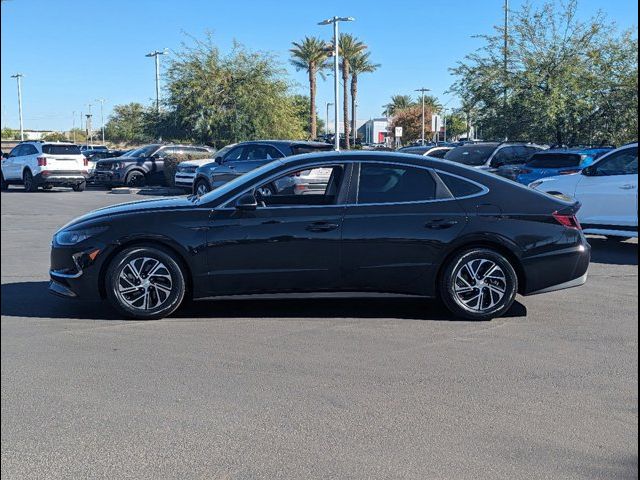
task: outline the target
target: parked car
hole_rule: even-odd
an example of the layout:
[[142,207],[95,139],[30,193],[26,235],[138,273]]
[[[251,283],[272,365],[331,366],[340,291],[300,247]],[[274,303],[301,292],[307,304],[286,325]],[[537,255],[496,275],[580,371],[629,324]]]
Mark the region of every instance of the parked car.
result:
[[88,171],[90,176],[89,180],[91,180],[93,175],[95,172],[95,168],[98,161],[105,158],[114,158],[119,157],[132,150],[109,150],[88,150],[83,152],[83,155],[87,158],[89,167]]
[[571,148],[569,149],[551,149],[535,153],[531,158],[528,163],[521,165],[507,166],[499,168],[497,173],[502,176],[518,182],[527,185],[539,179],[553,176],[579,173],[585,168],[589,166],[598,158],[614,148]]
[[82,155],[78,146],[70,143],[31,141],[24,141],[13,148],[1,165],[1,184],[2,190],[6,190],[10,184],[22,184],[27,192],[35,192],[38,188],[49,189],[55,186],[71,187],[75,191],[83,191],[86,187],[86,183],[89,168],[87,159]]
[[306,153],[332,150],[333,146],[327,143],[302,141],[279,141],[256,141],[244,142],[225,147],[216,153],[215,162],[199,167],[196,171],[196,178],[194,182],[194,195],[202,195],[230,181],[235,178],[276,159]]
[[592,165],[584,169],[578,174],[551,177],[538,180],[530,184],[531,188],[552,194],[574,198],[582,204],[578,217],[586,233],[603,235],[613,240],[624,240],[638,237],[638,144],[634,143],[612,151],[604,155]]
[[470,143],[454,148],[445,154],[444,159],[453,162],[465,165],[495,173],[502,167],[506,166],[521,165],[527,163],[533,154],[546,148],[537,144],[507,142],[503,143],[493,142],[483,142],[481,143]]
[[94,152],[103,151],[107,151],[109,150],[107,146],[105,145],[82,145],[81,144],[80,149],[83,154]]
[[[53,235],[49,288],[53,293],[70,298],[93,299],[105,298],[124,316],[142,319],[162,318],[174,312],[188,295],[196,299],[220,295],[275,292],[358,291],[403,293],[441,298],[454,315],[473,320],[487,320],[506,313],[518,294],[531,295],[585,284],[591,251],[575,217],[579,204],[552,197],[481,171],[442,161],[384,152],[331,153],[294,156],[267,163],[200,197],[176,197],[105,207],[72,221]],[[323,191],[315,195],[276,194],[261,196],[264,187],[314,168],[331,169],[330,179]]]
[[422,146],[406,147],[398,150],[398,152],[418,155],[429,156],[433,158],[438,158],[443,159],[448,152],[454,148],[450,146],[427,145],[429,146]]
[[185,161],[178,164],[174,180],[175,186],[185,189],[188,193],[192,193],[196,176],[196,172],[199,167],[215,162],[215,158],[209,158],[205,159],[201,159]]
[[164,172],[165,158],[175,155],[194,153],[200,154],[212,151],[207,146],[151,144],[129,152],[119,157],[99,160],[96,165],[94,176],[94,182],[110,187],[122,186],[139,187],[150,185],[163,185],[165,181]]

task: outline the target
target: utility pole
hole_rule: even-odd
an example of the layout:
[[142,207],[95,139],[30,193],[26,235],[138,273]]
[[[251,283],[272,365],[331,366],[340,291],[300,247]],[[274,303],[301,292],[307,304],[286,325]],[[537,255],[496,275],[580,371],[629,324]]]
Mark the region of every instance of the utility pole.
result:
[[75,124],[75,111],[73,111],[72,114],[72,140],[74,144],[76,143],[76,139]]
[[155,57],[155,66],[156,100],[156,111],[159,117],[160,109],[160,99],[159,101],[160,93],[160,66],[159,57],[168,53],[167,48],[162,51],[157,50],[149,53],[144,56],[149,57]]
[[335,16],[331,18],[318,23],[318,24],[323,26],[333,24],[334,48],[333,56],[334,56],[334,98],[335,130],[335,138],[334,147],[335,151],[340,151],[340,138],[338,125],[339,111],[339,48],[338,43],[339,39],[338,26],[338,22],[353,22],[355,19],[351,17],[339,17]]
[[503,111],[504,133],[505,141],[508,140],[507,102],[508,88],[507,90],[508,72],[508,43],[509,21],[509,0],[504,0],[504,56],[503,61],[504,75],[503,106]]
[[334,103],[328,102],[326,104],[326,118],[325,133],[328,138],[329,132],[329,107],[334,105],[332,104]]
[[22,104],[21,78],[22,78],[24,74],[18,73],[11,76],[11,78],[16,78],[17,83],[18,101],[19,111],[19,115],[20,133],[21,141],[24,141],[23,115]]
[[422,88],[414,90],[417,92],[421,92],[422,96],[422,125],[421,144],[424,145],[425,143],[425,93],[431,90],[426,88]]
[[105,134],[104,113],[104,105],[105,99],[96,99],[96,101],[100,102],[100,107],[101,125],[102,143],[104,146],[105,142]]
[[87,119],[86,123],[87,135],[87,140],[89,145],[92,145],[93,141],[92,124],[92,114],[91,110],[93,105],[89,103],[88,106],[88,114],[86,115]]

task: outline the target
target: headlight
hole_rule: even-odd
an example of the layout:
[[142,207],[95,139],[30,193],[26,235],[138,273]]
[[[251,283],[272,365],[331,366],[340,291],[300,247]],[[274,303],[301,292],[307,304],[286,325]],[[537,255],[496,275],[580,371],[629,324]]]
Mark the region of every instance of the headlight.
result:
[[106,231],[108,227],[97,227],[81,230],[63,230],[55,234],[54,240],[57,245],[67,246],[74,245],[100,233]]

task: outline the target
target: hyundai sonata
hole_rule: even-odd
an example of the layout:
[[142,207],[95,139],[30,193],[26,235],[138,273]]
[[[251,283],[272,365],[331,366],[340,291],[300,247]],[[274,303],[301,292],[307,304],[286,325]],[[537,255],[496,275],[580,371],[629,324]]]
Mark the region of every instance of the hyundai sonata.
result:
[[[585,281],[591,252],[575,216],[579,206],[469,167],[433,159],[385,152],[333,152],[301,155],[276,160],[235,179],[201,197],[185,197],[142,201],[101,208],[71,222],[53,236],[50,291],[65,297],[108,300],[123,316],[141,319],[161,318],[174,312],[187,296],[196,299],[234,294],[337,291],[398,293],[440,298],[455,316],[482,321],[505,314],[518,294],[529,295],[582,285]],[[285,179],[321,168],[327,184],[304,195],[272,187]]]

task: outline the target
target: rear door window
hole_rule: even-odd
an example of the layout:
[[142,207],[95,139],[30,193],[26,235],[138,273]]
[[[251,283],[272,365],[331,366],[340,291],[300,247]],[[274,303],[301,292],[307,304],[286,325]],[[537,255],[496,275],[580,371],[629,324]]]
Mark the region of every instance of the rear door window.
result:
[[378,163],[361,163],[357,200],[357,204],[386,203],[398,203],[405,202],[426,201],[435,199],[436,185],[431,173],[425,169],[401,165]]
[[80,155],[81,153],[80,147],[76,145],[64,145],[46,144],[42,146],[42,150],[44,154],[57,155]]
[[576,167],[580,166],[583,157],[579,154],[555,153],[536,153],[528,164],[529,167],[542,169],[547,168],[551,169]]

